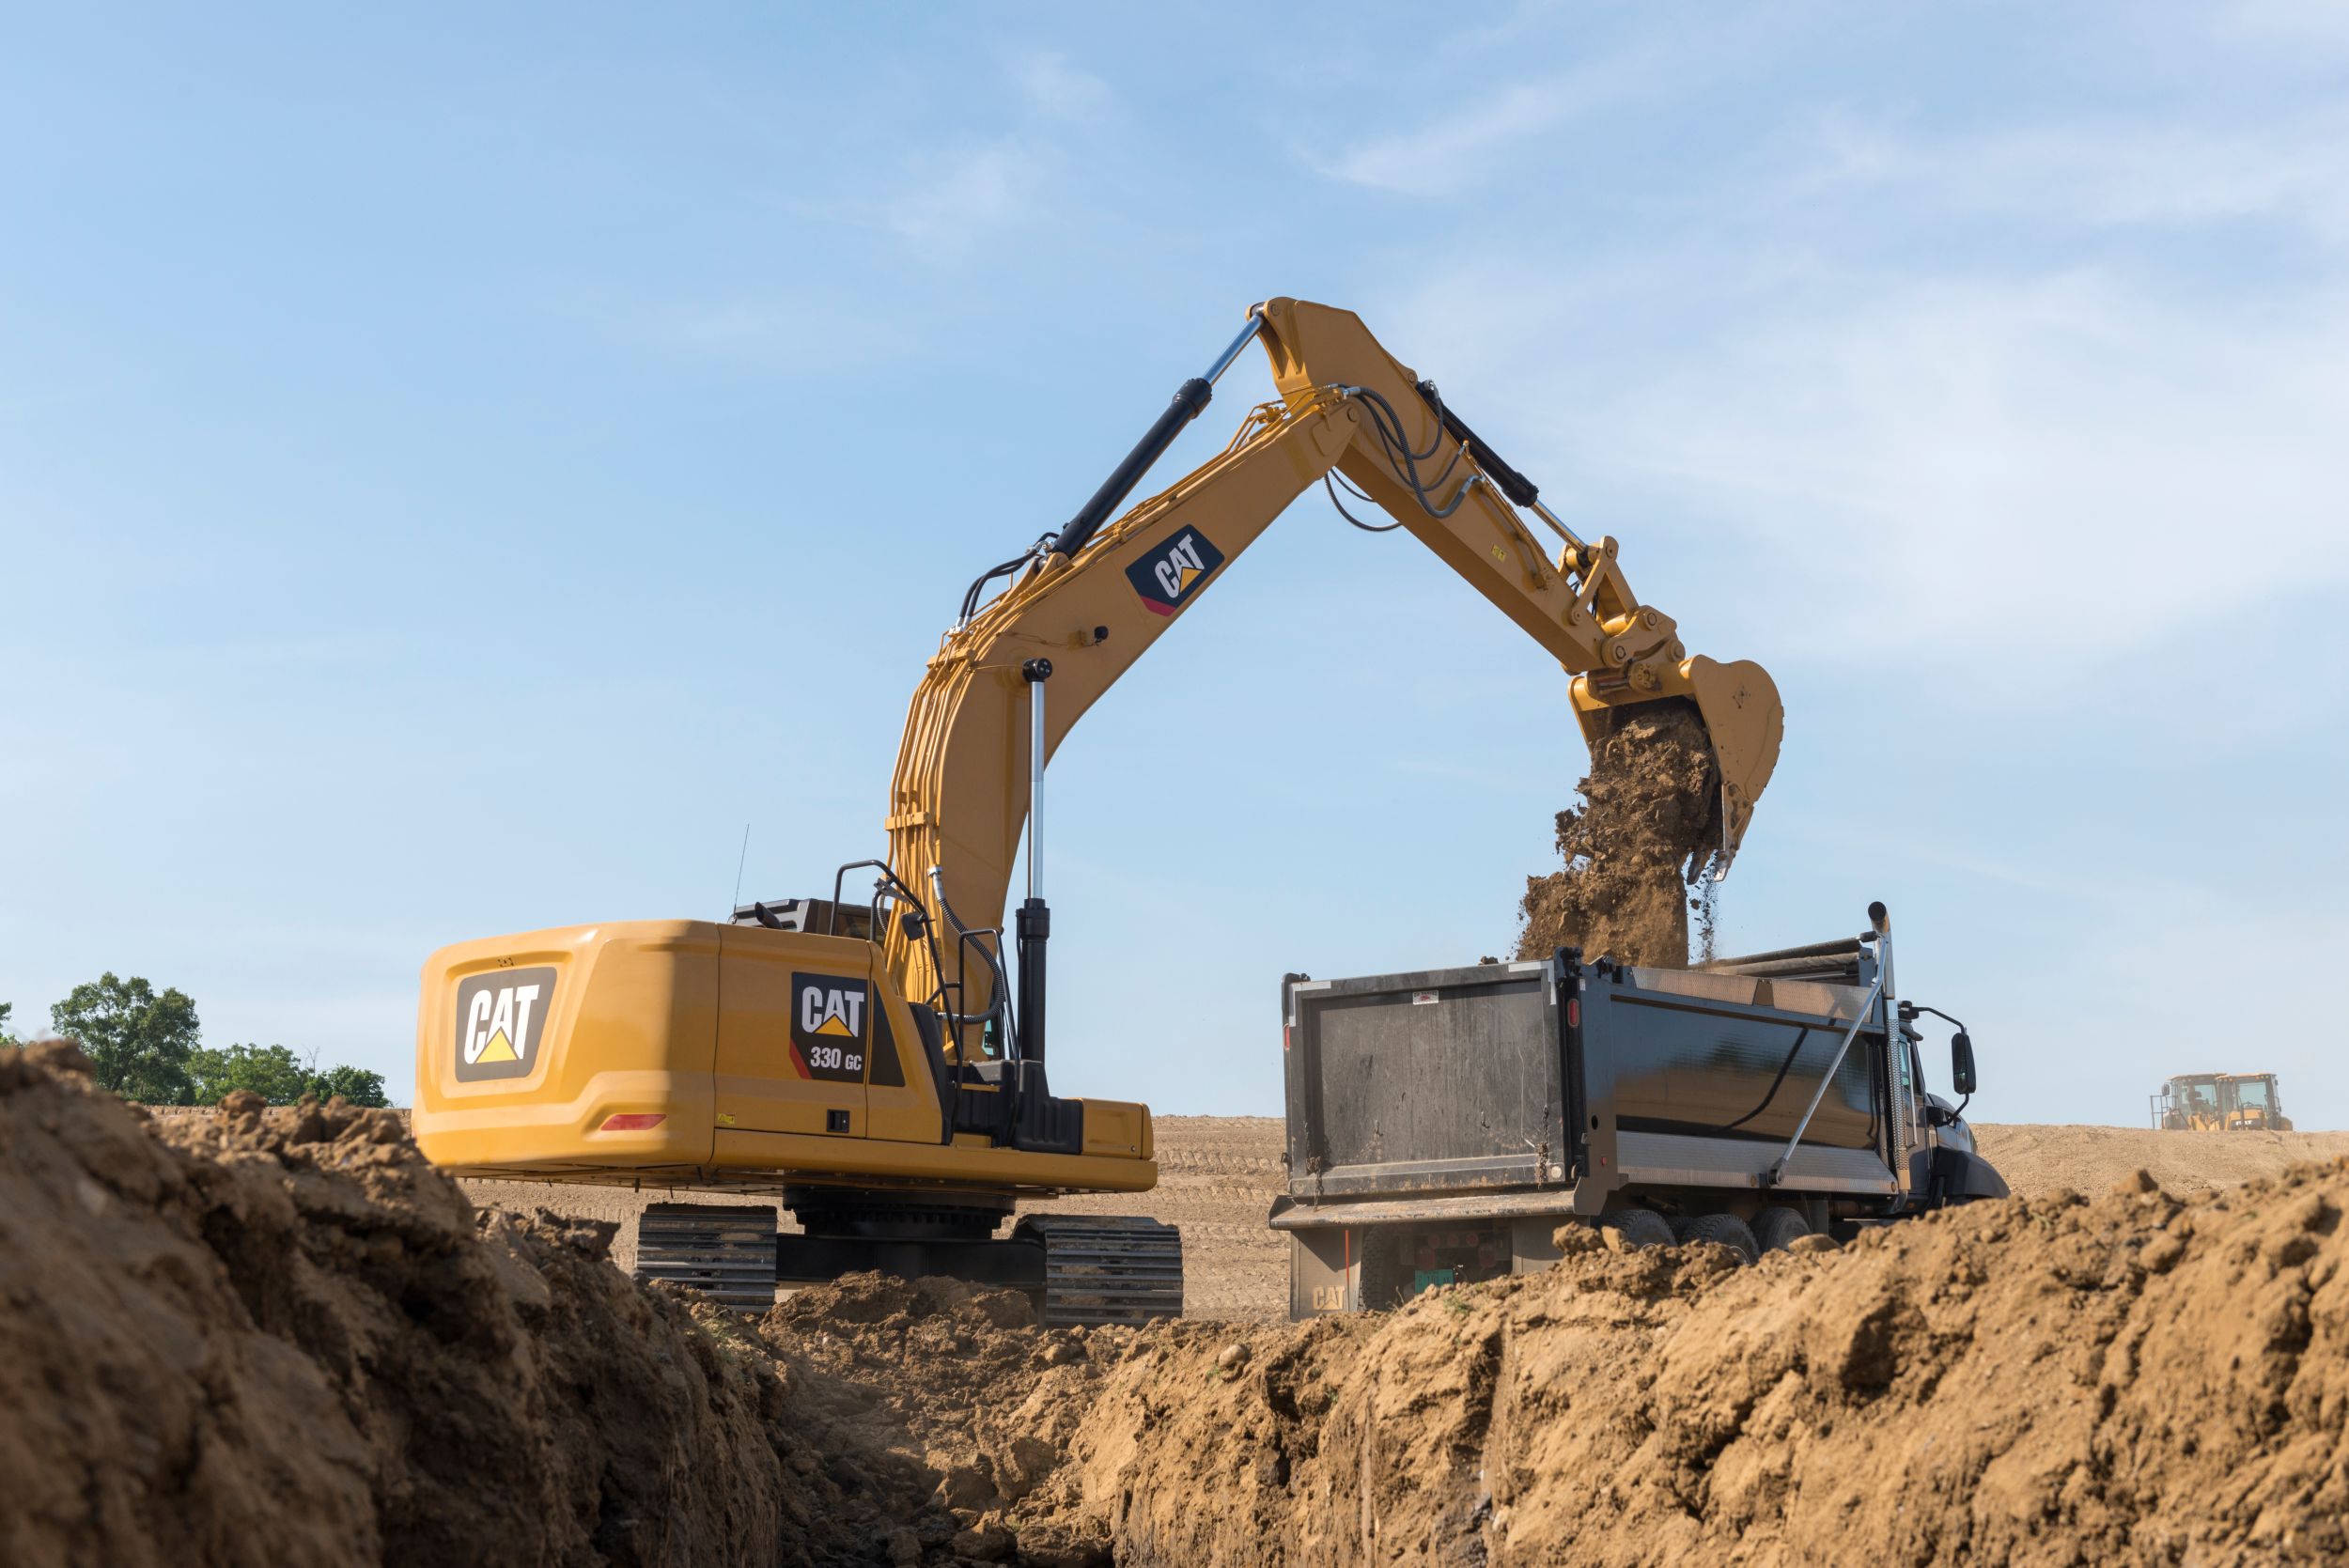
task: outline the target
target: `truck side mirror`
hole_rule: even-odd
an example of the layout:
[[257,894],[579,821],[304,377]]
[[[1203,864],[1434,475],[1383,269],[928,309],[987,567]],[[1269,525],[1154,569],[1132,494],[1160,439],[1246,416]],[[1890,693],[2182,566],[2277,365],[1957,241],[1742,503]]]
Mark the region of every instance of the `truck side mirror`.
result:
[[1954,1032],[1951,1040],[1952,1090],[1962,1097],[1973,1094],[1977,1088],[1977,1072],[1970,1038],[1963,1030]]

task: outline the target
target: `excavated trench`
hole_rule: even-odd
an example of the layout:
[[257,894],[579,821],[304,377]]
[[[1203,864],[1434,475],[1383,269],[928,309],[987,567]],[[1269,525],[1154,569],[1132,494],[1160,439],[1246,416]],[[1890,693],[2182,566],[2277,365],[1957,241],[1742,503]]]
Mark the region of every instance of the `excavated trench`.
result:
[[1579,1229],[1548,1272],[1428,1293],[1393,1313],[1265,1328],[1181,1320],[1143,1329],[1041,1330],[1017,1295],[863,1276],[789,1298],[757,1322],[625,1278],[606,1260],[607,1227],[474,1210],[385,1113],[317,1106],[158,1124],[92,1088],[76,1052],[59,1045],[0,1057],[0,1560],[12,1563],[1051,1564],[1953,1561],[2233,1563],[2337,1560],[2349,1547],[2349,1160],[2185,1198],[2140,1175],[2108,1192],[1987,1203],[1742,1266],[1711,1245],[1625,1252]]

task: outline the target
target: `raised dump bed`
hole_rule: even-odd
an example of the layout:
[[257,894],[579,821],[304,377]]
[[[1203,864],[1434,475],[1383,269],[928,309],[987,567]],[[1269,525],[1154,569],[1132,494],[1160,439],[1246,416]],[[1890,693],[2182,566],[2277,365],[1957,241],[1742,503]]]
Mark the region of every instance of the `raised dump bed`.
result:
[[[1837,1234],[1968,1197],[2003,1195],[2004,1184],[1978,1157],[1958,1108],[1926,1093],[1912,1019],[1929,1012],[1892,996],[1889,922],[1861,936],[1685,970],[1625,966],[1563,950],[1548,959],[1322,982],[1293,974],[1284,983],[1288,1186],[1270,1220],[1293,1238],[1292,1315],[1389,1306],[1430,1285],[1527,1270],[1556,1258],[1555,1229],[1573,1218],[1614,1225],[1637,1244],[1704,1235],[1754,1254],[1811,1234]],[[1952,1039],[1952,1082],[1961,1096],[1972,1093],[1971,1046],[1962,1030]]]

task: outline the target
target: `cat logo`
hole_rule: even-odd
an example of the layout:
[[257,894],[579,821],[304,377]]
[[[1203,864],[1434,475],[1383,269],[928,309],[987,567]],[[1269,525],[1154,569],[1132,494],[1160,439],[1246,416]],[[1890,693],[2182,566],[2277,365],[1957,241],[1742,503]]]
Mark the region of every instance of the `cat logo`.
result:
[[556,970],[551,967],[494,970],[464,981],[458,991],[455,1075],[459,1081],[518,1078],[529,1073],[537,1063],[556,981]]
[[1224,562],[1225,556],[1195,529],[1184,528],[1128,569],[1128,578],[1151,612],[1171,617],[1195,590]]
[[859,1083],[865,1078],[867,983],[837,975],[794,972],[792,985],[791,1053],[794,1070],[802,1078]]

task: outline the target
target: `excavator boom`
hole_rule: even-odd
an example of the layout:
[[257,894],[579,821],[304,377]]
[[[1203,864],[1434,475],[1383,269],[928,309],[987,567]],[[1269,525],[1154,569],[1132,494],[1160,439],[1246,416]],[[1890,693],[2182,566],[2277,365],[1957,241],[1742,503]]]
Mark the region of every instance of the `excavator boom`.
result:
[[[982,607],[976,582],[913,698],[891,794],[889,865],[910,883],[934,876],[945,928],[998,929],[1037,768],[1083,714],[1305,489],[1336,478],[1380,507],[1551,654],[1571,675],[1570,701],[1585,737],[1595,743],[1625,707],[1675,698],[1692,702],[1710,734],[1724,783],[1717,874],[1734,858],[1779,754],[1783,713],[1773,681],[1758,664],[1688,655],[1672,617],[1632,592],[1614,538],[1582,539],[1540,503],[1536,488],[1493,452],[1423,379],[1391,356],[1351,311],[1279,297],[1253,307],[1240,334],[1205,375],[1190,381],[1071,522],[990,574],[1011,577],[1005,591]],[[1147,469],[1211,398],[1213,381],[1252,340],[1268,354],[1280,398],[1251,411],[1225,449],[1177,482],[1112,518]],[[940,984],[927,941],[898,929],[888,938],[889,961],[910,995],[930,995]],[[992,975],[965,962],[953,976],[968,1019],[988,1010]],[[1555,555],[1527,522],[1528,511],[1558,540]],[[1041,1013],[1040,983],[1020,1002]]]

